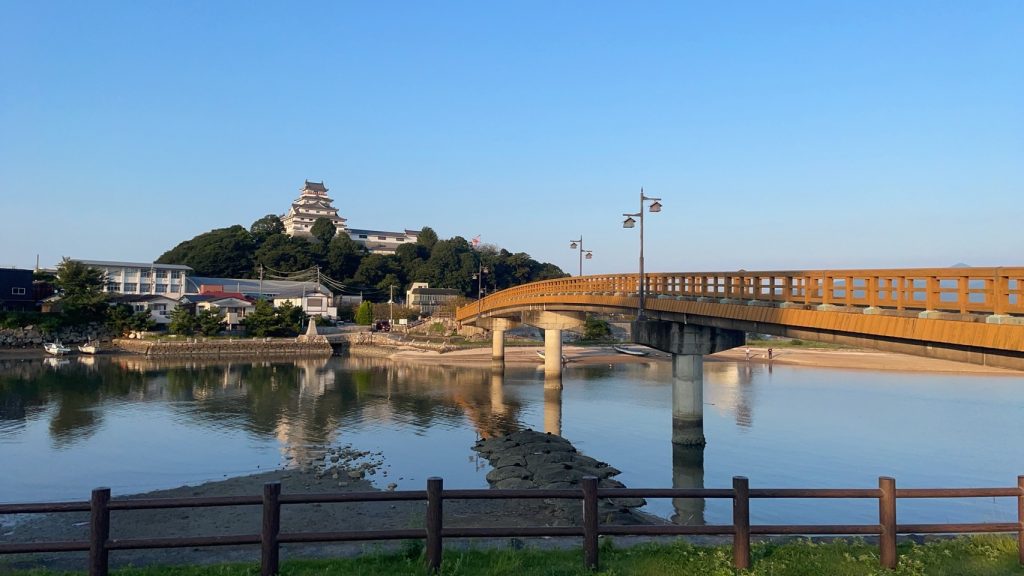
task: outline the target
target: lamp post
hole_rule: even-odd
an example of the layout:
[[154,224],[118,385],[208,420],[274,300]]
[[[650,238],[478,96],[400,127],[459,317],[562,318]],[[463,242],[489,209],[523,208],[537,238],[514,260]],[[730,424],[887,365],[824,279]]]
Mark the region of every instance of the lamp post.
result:
[[588,260],[592,258],[592,251],[588,250],[584,250],[583,245],[582,234],[579,240],[570,240],[570,249],[579,249],[579,276],[582,276],[582,265],[584,257]]
[[484,294],[484,290],[482,284],[484,275],[489,273],[489,269],[481,264],[478,272],[473,274],[472,278],[478,280],[478,316],[482,309],[482,298]]
[[644,195],[642,187],[640,193],[640,211],[637,213],[623,213],[626,219],[623,223],[623,228],[634,228],[636,221],[634,218],[639,218],[640,228],[639,282],[639,299],[637,320],[641,320],[645,319],[645,303],[646,281],[644,274],[644,212],[645,202],[652,202],[648,208],[650,212],[655,213],[660,212],[662,206],[660,202],[661,198],[648,197]]

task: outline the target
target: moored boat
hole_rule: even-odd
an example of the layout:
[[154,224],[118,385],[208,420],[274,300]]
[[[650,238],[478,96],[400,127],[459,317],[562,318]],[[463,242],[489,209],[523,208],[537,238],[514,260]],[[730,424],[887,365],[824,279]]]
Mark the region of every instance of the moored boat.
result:
[[[569,358],[567,356],[563,355],[561,357],[561,362],[564,364],[569,362]],[[546,359],[545,354],[543,351],[536,351],[537,355],[542,359]]]
[[78,350],[83,353],[90,354],[94,354],[98,353],[99,349],[99,343],[96,341],[89,341],[84,344],[78,345]]
[[58,340],[52,342],[48,342],[43,345],[45,351],[50,354],[58,356],[66,354],[72,351],[71,349],[65,346]]
[[617,352],[628,355],[635,356],[645,356],[649,355],[649,352],[644,350],[637,350],[621,347],[623,346],[613,345],[612,348]]

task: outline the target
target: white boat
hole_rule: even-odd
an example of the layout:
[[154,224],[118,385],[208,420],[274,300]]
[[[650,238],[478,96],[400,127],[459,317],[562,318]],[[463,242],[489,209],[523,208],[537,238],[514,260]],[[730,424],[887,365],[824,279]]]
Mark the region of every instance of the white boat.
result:
[[98,353],[99,349],[99,343],[96,341],[90,341],[78,346],[79,351],[86,354],[94,354]]
[[43,347],[46,352],[58,356],[63,355],[71,352],[71,349],[61,344],[59,340],[52,342],[44,343]]
[[[542,359],[545,359],[545,353],[542,351],[537,350],[539,351],[536,351],[537,355]],[[562,354],[561,361],[564,364],[569,362],[569,358],[567,356],[563,355]]]
[[612,345],[613,349],[617,352],[628,355],[635,356],[648,356],[650,351],[641,350],[637,350],[625,348],[617,345]]

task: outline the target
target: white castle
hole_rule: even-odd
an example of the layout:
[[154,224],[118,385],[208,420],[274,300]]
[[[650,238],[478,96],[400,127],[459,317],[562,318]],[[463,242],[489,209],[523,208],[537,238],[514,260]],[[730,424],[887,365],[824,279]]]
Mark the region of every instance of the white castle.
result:
[[415,243],[418,237],[419,231],[405,229],[403,232],[393,232],[347,228],[347,219],[339,216],[337,208],[333,207],[333,201],[328,195],[328,190],[323,182],[311,182],[306,180],[298,198],[294,200],[287,214],[281,217],[286,233],[292,236],[310,237],[313,224],[319,218],[327,218],[334,223],[337,233],[346,233],[356,242],[365,246],[373,253],[394,253],[398,247],[406,243]]

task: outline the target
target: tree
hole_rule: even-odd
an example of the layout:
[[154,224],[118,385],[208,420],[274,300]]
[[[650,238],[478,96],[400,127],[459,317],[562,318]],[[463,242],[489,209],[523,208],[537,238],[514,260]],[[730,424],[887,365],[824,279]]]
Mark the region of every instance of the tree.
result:
[[424,246],[429,250],[432,250],[434,246],[438,241],[438,236],[432,228],[428,227],[423,227],[419,233],[417,239],[417,244]]
[[[180,243],[174,248],[166,252],[157,259],[158,263],[184,264],[194,269],[196,276],[207,276],[247,278],[253,274],[255,242],[250,232],[238,224],[228,228],[218,229],[199,235],[190,240]],[[274,235],[269,238],[276,238],[283,235]]]
[[392,255],[378,254],[371,254],[361,260],[359,267],[353,277],[354,282],[368,286],[380,287],[382,283],[389,275],[394,275],[396,279],[402,271],[396,258]]
[[199,312],[196,317],[200,333],[204,336],[214,336],[220,333],[225,328],[223,323],[224,317],[223,312],[218,309],[208,308]]
[[325,267],[329,276],[338,280],[345,281],[353,278],[363,258],[367,252],[365,247],[352,240],[349,235],[344,233],[335,236],[331,241],[327,251]]
[[271,303],[265,300],[257,300],[254,311],[248,314],[241,322],[244,327],[247,334],[256,337],[264,337],[274,335],[279,328],[278,322],[278,318]]
[[72,323],[93,321],[102,319],[105,314],[107,295],[102,291],[106,280],[103,272],[80,262],[71,260],[65,257],[57,268],[56,285],[62,296],[61,303],[63,311]]
[[336,232],[336,226],[329,218],[323,217],[319,217],[314,222],[310,230],[312,236],[322,247],[326,248],[335,236]]
[[283,235],[275,235],[268,238],[255,252],[255,260],[266,267],[284,272],[294,272],[307,269],[313,266],[313,256],[310,243],[304,239]]
[[188,336],[195,334],[199,329],[199,323],[197,318],[192,309],[186,306],[178,306],[170,313],[170,318],[169,331],[173,334]]
[[587,340],[600,340],[605,339],[611,336],[611,329],[609,323],[606,321],[589,315],[585,321],[583,338]]
[[279,217],[273,214],[267,214],[267,215],[253,222],[249,230],[252,237],[257,243],[261,243],[268,237],[275,234],[282,234],[286,231],[284,225]]
[[362,325],[368,325],[372,324],[374,319],[373,312],[373,305],[368,301],[363,301],[357,310],[355,316],[355,323]]

